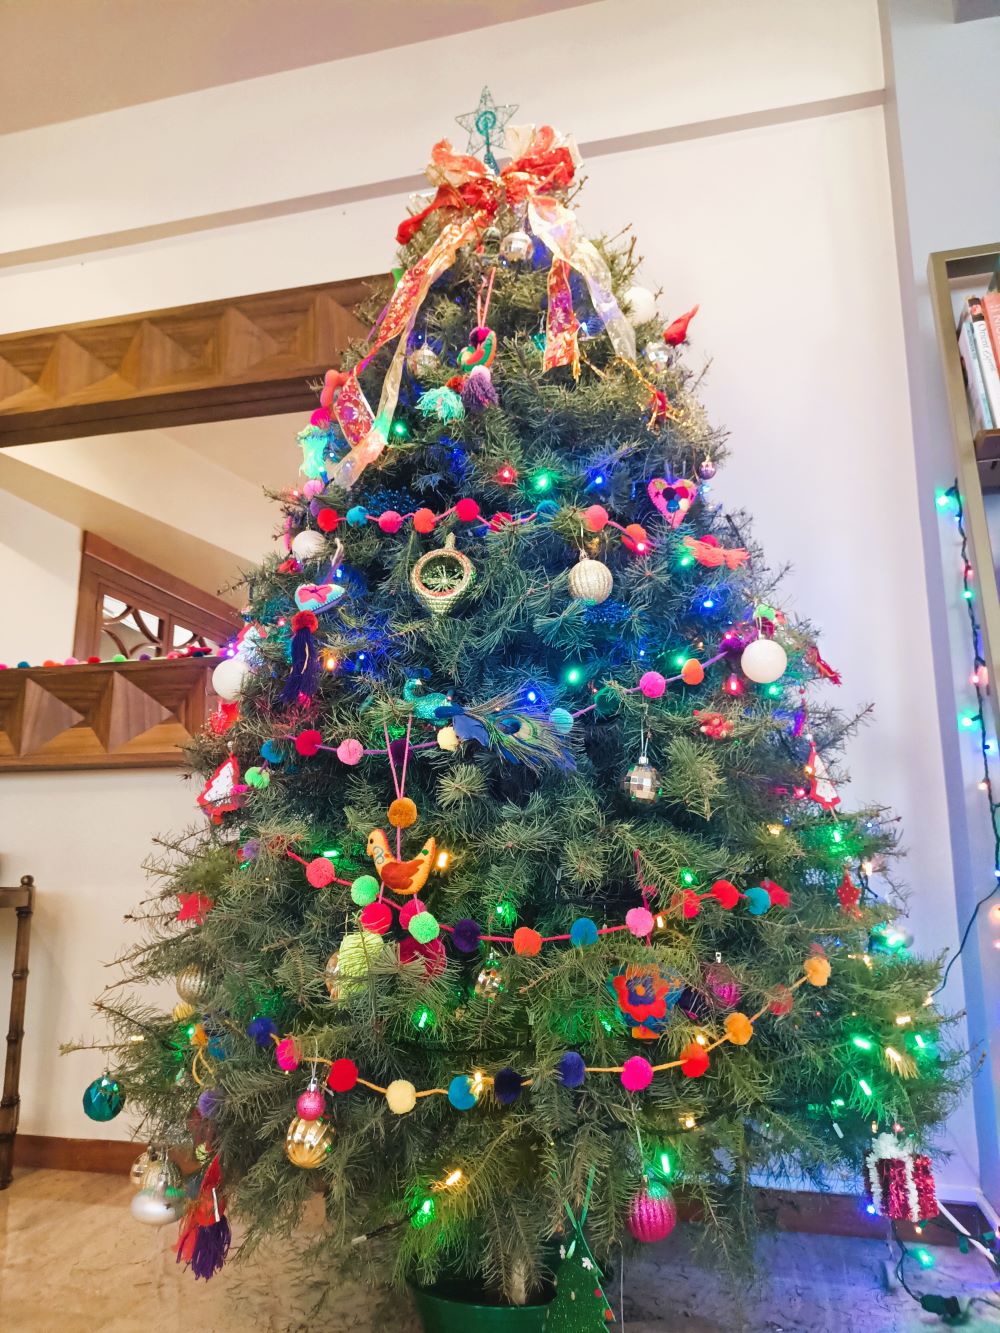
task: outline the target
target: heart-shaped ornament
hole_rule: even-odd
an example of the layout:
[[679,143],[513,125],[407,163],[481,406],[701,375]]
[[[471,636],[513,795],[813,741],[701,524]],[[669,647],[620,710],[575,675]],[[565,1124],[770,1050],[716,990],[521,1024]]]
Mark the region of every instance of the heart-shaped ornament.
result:
[[333,583],[300,585],[295,589],[294,599],[298,609],[311,611],[318,615],[331,609],[345,594],[346,590],[342,584]]
[[675,528],[681,523],[697,495],[697,486],[694,482],[684,479],[670,482],[662,478],[655,478],[647,484],[647,492],[656,509],[671,526]]

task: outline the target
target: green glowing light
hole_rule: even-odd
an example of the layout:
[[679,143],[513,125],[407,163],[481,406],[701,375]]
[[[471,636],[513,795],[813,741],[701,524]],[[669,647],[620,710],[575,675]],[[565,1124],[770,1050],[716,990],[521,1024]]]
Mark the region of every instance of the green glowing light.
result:
[[533,475],[532,482],[532,489],[537,493],[546,493],[551,490],[554,483],[554,474],[546,470],[542,470]]
[[425,1198],[410,1218],[412,1227],[419,1229],[428,1226],[434,1219],[436,1210],[435,1201],[431,1198]]
[[865,1079],[862,1078],[858,1080],[858,1086],[865,1095],[870,1098],[874,1095],[871,1086]]
[[695,884],[697,881],[697,877],[693,869],[686,867],[682,867],[680,873],[680,880],[683,885],[688,886]]
[[948,506],[949,500],[948,494],[944,491],[938,491],[936,497],[936,503],[939,508],[944,508]]
[[776,683],[772,683],[767,688],[766,692],[769,697],[778,697],[782,692],[782,687]]
[[963,592],[963,598],[969,601],[973,600],[974,594],[972,589],[965,589]]
[[671,1173],[671,1163],[669,1155],[666,1150],[662,1150],[659,1154],[658,1161],[658,1168],[661,1174],[665,1177],[669,1177]]
[[924,1247],[918,1247],[914,1252],[915,1257],[922,1268],[926,1269],[933,1268],[935,1261],[934,1256]]
[[414,1012],[411,1017],[411,1021],[414,1027],[419,1031],[426,1031],[432,1029],[436,1024],[436,1015],[432,1010],[426,1007],[422,1007]]
[[842,834],[839,829],[835,829],[832,834],[832,841],[836,844],[842,843],[843,838]]
[[398,420],[393,423],[391,430],[393,435],[398,439],[406,440],[410,435],[409,428],[405,421]]
[[572,685],[577,685],[581,683],[584,677],[583,669],[578,666],[569,666],[564,673],[564,678],[567,684]]
[[683,568],[689,566],[694,563],[694,557],[689,554],[683,554],[678,561],[679,566]]
[[835,1108],[842,1108],[845,1104],[845,1100],[842,1098],[834,1098],[831,1105]]
[[512,924],[516,918],[516,908],[514,904],[506,900],[504,900],[497,904],[494,910],[495,914],[503,924],[508,926]]
[[873,1048],[873,1043],[871,1039],[860,1035],[856,1035],[851,1038],[853,1044],[857,1049],[870,1052]]
[[921,1034],[917,1033],[914,1036],[914,1044],[921,1050],[925,1050],[927,1047],[927,1043]]
[[972,728],[975,724],[976,720],[975,716],[970,714],[964,714],[960,716],[960,726],[966,729]]
[[337,848],[333,848],[324,850],[319,854],[328,859],[336,860],[340,855],[340,850]]

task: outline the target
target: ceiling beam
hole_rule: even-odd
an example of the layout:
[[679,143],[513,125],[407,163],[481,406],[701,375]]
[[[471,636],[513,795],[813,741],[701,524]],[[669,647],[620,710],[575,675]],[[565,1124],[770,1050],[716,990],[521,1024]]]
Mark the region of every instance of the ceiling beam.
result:
[[954,18],[956,22],[964,22],[994,17],[1000,17],[1000,0],[953,0]]

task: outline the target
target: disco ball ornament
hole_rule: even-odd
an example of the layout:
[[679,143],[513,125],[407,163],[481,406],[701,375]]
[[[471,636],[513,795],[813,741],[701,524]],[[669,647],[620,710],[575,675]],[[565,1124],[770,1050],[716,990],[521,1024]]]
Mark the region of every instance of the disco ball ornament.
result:
[[410,372],[416,379],[421,380],[437,371],[440,365],[440,360],[437,354],[429,344],[424,343],[409,353],[406,359],[407,367]]
[[784,673],[787,667],[787,654],[781,644],[772,639],[758,638],[743,650],[740,660],[741,669],[748,679],[759,684],[767,684],[778,680]]
[[291,543],[291,551],[297,560],[303,563],[307,563],[320,557],[326,551],[327,543],[325,538],[321,533],[311,529],[306,529],[296,534]]
[[613,585],[613,578],[610,569],[600,561],[582,555],[579,562],[570,570],[568,584],[570,593],[573,598],[592,604],[602,603],[610,596]]
[[643,354],[645,359],[650,367],[654,372],[662,372],[670,366],[673,358],[673,352],[661,341],[652,341],[645,346]]
[[286,1154],[292,1164],[304,1169],[312,1169],[319,1166],[332,1148],[333,1131],[329,1123],[321,1119],[308,1120],[297,1116],[291,1121],[286,1135],[285,1146]]
[[698,474],[700,479],[704,481],[709,481],[715,477],[717,469],[715,463],[710,457],[706,457],[701,463],[698,468]]
[[527,260],[533,255],[534,245],[531,235],[520,229],[507,233],[500,242],[499,249],[500,257],[510,263],[521,263]]
[[634,1238],[643,1243],[654,1243],[665,1239],[673,1230],[677,1221],[677,1209],[672,1199],[665,1189],[652,1187],[647,1182],[634,1198],[629,1207],[627,1222],[630,1232]]
[[202,1006],[213,995],[217,984],[215,976],[206,968],[199,964],[192,963],[181,970],[175,978],[175,987],[181,1000],[196,1006]]
[[84,1111],[88,1118],[98,1122],[106,1122],[116,1117],[121,1111],[125,1103],[125,1094],[118,1081],[106,1073],[89,1084],[83,1095],[82,1102]]
[[659,778],[657,770],[649,763],[648,756],[644,753],[640,757],[637,763],[631,767],[626,775],[624,785],[625,790],[632,800],[644,803],[656,803],[659,795]]
[[212,687],[218,697],[227,702],[231,702],[237,699],[251,670],[244,658],[237,657],[225,658],[214,668],[211,678]]
[[626,315],[632,325],[637,326],[650,321],[655,317],[655,298],[652,292],[643,286],[637,284],[629,287],[624,294],[623,301]]
[[503,991],[503,978],[500,969],[492,966],[488,966],[481,969],[474,985],[474,992],[476,996],[489,999],[495,998]]
[[490,225],[481,233],[481,242],[484,249],[495,249],[499,246],[501,239],[501,233],[498,227],[494,225]]

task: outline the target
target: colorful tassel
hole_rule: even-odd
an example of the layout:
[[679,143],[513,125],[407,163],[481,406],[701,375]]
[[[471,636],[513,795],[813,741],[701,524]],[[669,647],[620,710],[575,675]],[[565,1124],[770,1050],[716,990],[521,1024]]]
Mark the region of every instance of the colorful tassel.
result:
[[461,397],[449,386],[425,390],[417,401],[417,407],[423,416],[445,422],[464,418],[465,410]]
[[196,1199],[192,1203],[182,1223],[175,1248],[177,1260],[190,1268],[196,1278],[209,1279],[222,1268],[231,1243],[231,1229],[225,1214],[225,1200],[221,1193],[221,1166],[217,1153],[203,1175]]
[[489,369],[485,366],[478,366],[470,371],[465,380],[461,393],[461,400],[468,413],[479,413],[497,404],[498,399]]
[[310,699],[315,692],[319,676],[320,662],[313,635],[318,627],[317,615],[310,611],[299,611],[293,617],[291,622],[293,631],[290,648],[290,660],[291,670],[279,697],[281,703],[287,705],[297,702],[301,694]]

